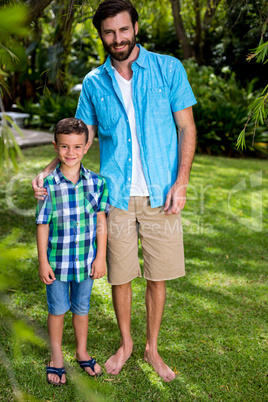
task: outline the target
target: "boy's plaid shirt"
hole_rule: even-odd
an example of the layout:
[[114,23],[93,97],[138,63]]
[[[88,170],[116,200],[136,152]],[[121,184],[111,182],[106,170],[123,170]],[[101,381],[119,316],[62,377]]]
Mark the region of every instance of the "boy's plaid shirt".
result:
[[49,263],[55,274],[56,279],[65,282],[70,281],[81,282],[89,277],[91,270],[91,265],[96,255],[97,212],[103,211],[108,213],[109,209],[109,201],[108,192],[105,180],[96,174],[84,168],[81,163],[80,177],[77,184],[75,185],[64,177],[58,165],[53,173],[46,178],[45,184],[48,194],[44,200],[38,202],[36,213],[36,224],[49,224],[49,235],[47,253]]

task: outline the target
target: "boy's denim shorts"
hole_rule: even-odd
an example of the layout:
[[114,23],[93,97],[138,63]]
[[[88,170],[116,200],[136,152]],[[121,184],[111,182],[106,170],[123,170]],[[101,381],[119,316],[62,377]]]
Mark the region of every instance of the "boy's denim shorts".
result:
[[48,310],[50,314],[55,315],[60,315],[64,314],[69,310],[73,313],[82,316],[87,315],[89,311],[90,307],[90,300],[92,288],[94,280],[90,276],[87,279],[81,282],[77,283],[75,281],[67,282],[63,282],[56,279],[51,285],[46,285],[47,295]]

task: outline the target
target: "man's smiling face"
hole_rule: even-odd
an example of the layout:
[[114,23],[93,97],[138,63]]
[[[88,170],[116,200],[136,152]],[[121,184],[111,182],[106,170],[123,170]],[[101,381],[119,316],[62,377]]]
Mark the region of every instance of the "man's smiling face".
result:
[[138,23],[136,22],[134,28],[130,16],[127,11],[125,11],[120,13],[113,17],[110,17],[102,21],[101,25],[101,29],[100,36],[102,40],[105,50],[110,54],[112,58],[118,61],[123,61],[128,59],[134,48],[136,43],[136,36],[138,32]]

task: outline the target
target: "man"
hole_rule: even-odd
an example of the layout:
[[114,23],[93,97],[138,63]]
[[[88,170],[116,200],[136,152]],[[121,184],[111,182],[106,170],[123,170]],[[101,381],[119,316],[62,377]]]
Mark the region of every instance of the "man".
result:
[[164,362],[158,353],[157,342],[165,303],[166,291],[165,281],[177,278],[184,275],[184,259],[180,212],[184,207],[186,200],[186,191],[195,150],[196,131],[191,106],[196,103],[185,72],[180,62],[175,58],[148,52],[135,42],[138,31],[138,13],[128,0],[105,0],[99,6],[92,21],[109,55],[104,65],[92,71],[85,77],[77,110],[76,117],[82,119],[88,125],[90,142],[92,142],[97,130],[100,144],[100,174],[105,177],[112,206],[108,221],[108,246],[107,250],[108,280],[111,284],[114,307],[121,335],[121,343],[117,352],[107,360],[105,366],[108,373],[117,375],[131,355],[133,346],[130,329],[131,317],[131,280],[141,275],[138,257],[138,233],[140,237],[144,260],[144,276],[147,280],[146,297],[147,321],[147,339],[144,358],[155,370],[164,381],[169,382],[175,378],[175,373]]

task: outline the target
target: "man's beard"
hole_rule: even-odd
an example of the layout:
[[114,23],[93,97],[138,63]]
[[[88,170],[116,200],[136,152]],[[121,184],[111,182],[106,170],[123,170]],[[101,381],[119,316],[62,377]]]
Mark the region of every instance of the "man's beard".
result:
[[[118,61],[122,61],[127,60],[130,55],[136,44],[136,38],[135,34],[134,34],[131,40],[122,41],[121,43],[113,42],[113,43],[109,45],[102,39],[103,45],[105,49],[109,54],[112,58]],[[114,51],[113,48],[115,46],[125,46],[123,45],[128,45],[128,47],[121,52],[122,51]]]

